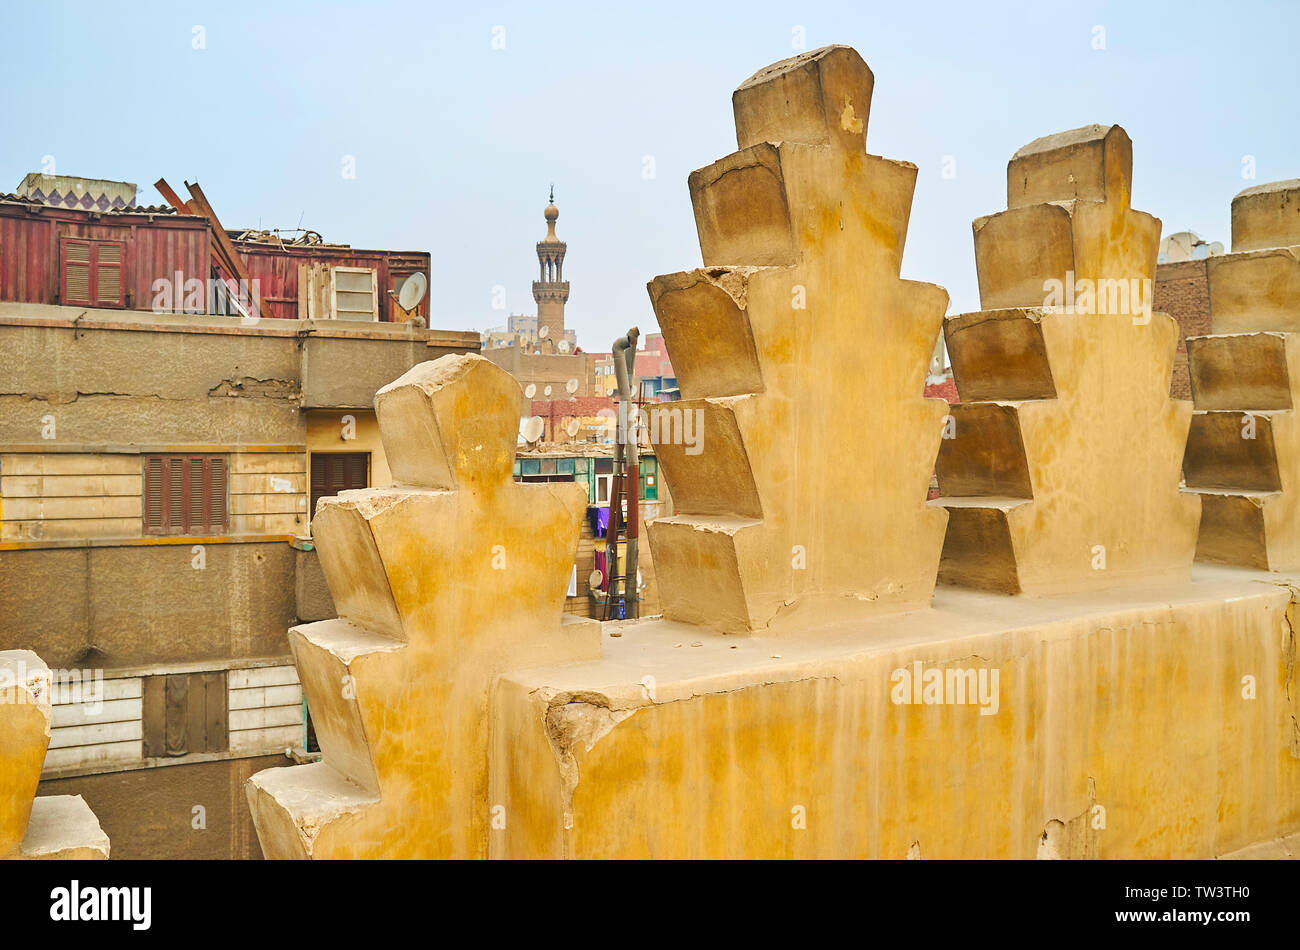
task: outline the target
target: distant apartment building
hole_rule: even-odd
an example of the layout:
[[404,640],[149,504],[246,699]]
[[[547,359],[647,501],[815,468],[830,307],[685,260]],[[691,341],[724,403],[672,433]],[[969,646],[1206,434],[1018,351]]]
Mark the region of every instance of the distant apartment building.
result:
[[[34,649],[52,669],[87,672],[102,688],[56,708],[41,793],[84,795],[112,840],[114,857],[247,857],[258,853],[241,785],[250,773],[309,754],[308,722],[285,634],[291,624],[335,615],[309,540],[311,515],[318,498],[348,489],[389,483],[389,474],[373,411],[374,393],[418,362],[479,349],[476,333],[427,329],[428,301],[404,311],[394,299],[407,279],[430,270],[428,253],[354,249],[313,239],[286,243],[272,235],[217,231],[213,218],[162,206],[140,207],[131,184],[28,176],[22,194],[0,195],[0,649]],[[230,315],[226,297],[207,292],[224,241],[260,287],[257,316]]]

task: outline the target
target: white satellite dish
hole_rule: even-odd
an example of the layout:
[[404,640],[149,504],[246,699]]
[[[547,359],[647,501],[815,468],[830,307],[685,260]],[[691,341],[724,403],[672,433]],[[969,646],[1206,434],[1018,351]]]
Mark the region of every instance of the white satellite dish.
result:
[[569,342],[566,340],[560,340],[557,345],[560,352],[563,353],[567,353],[569,349]]
[[544,395],[548,397],[552,396],[552,387],[549,385],[547,385],[544,390]]
[[588,579],[589,588],[594,590],[599,589],[603,581],[603,573],[598,569],[592,571]]
[[414,310],[425,297],[428,290],[428,280],[422,272],[416,272],[408,277],[401,287],[398,300],[399,306],[408,313]]
[[536,384],[529,383],[524,390],[524,394],[526,398],[531,399],[535,397],[537,390]]
[[570,378],[565,385],[566,391],[570,394],[575,394],[579,386],[577,378]]
[[580,423],[578,419],[574,418],[569,421],[566,427],[566,429],[570,437],[576,437],[580,429]]
[[550,332],[549,324],[541,327],[538,331],[538,338],[545,338],[549,336],[549,330]]
[[539,440],[544,432],[544,420],[539,416],[533,416],[523,421],[522,428],[522,432],[526,441],[531,443]]

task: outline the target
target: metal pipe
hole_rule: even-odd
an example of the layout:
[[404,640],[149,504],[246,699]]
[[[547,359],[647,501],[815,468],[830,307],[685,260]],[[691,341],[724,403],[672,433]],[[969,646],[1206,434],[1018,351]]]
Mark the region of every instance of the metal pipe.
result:
[[626,563],[624,577],[624,591],[625,615],[630,620],[638,615],[638,596],[636,580],[638,568],[639,500],[639,464],[635,410],[635,357],[640,328],[632,327],[626,336],[615,341],[612,347],[612,354],[619,391],[619,430],[617,438],[622,450],[623,480],[628,509],[626,540]]

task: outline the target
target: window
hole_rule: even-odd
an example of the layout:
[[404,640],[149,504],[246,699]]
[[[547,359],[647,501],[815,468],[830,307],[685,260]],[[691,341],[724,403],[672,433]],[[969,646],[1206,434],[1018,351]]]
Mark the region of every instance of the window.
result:
[[213,536],[227,533],[227,465],[225,457],[202,455],[147,455],[145,460],[144,517],[144,533],[155,535],[190,535]]
[[330,269],[330,280],[333,318],[343,320],[379,321],[377,296],[377,273],[374,269],[336,266]]
[[368,487],[369,453],[312,453],[311,460],[310,506],[314,517],[318,499],[336,495],[342,491]]
[[143,753],[145,757],[168,757],[207,752],[225,752],[228,748],[227,674],[223,672],[144,676],[142,691],[142,727]]
[[60,301],[64,304],[78,304],[97,307],[124,307],[124,281],[123,270],[124,246],[123,242],[64,239],[62,243],[62,276]]
[[658,472],[657,459],[653,457],[643,457],[640,462],[641,497],[647,500],[658,500]]

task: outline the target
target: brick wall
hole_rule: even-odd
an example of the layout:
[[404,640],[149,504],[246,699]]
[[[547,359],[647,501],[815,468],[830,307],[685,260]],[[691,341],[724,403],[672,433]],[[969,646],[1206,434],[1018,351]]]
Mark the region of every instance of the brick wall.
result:
[[1153,290],[1153,311],[1169,313],[1179,324],[1179,338],[1170,391],[1173,398],[1191,399],[1186,346],[1186,337],[1210,333],[1210,312],[1206,261],[1203,259],[1161,264],[1157,266]]

